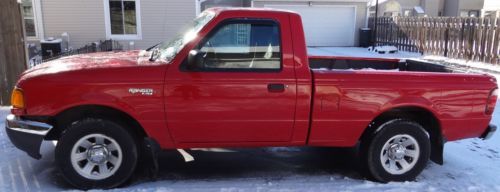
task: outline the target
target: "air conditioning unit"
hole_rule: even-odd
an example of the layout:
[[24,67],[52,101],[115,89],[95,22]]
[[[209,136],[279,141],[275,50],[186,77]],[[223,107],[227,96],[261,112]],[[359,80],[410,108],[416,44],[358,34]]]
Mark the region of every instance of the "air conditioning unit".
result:
[[42,53],[42,57],[43,59],[47,59],[58,55],[61,54],[62,50],[62,39],[61,39],[47,38],[49,39],[41,40],[40,42]]

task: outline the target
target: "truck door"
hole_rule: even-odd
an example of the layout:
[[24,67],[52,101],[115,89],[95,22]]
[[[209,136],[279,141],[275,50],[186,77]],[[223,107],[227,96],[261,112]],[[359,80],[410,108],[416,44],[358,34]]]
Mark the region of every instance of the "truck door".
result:
[[214,142],[232,144],[251,142],[285,142],[291,140],[293,130],[296,101],[296,83],[291,42],[287,25],[289,20],[280,19],[280,23],[273,19],[233,18],[221,21],[191,50],[190,54],[196,54],[197,66],[188,65],[188,58],[177,68],[169,68],[165,84],[165,107],[168,127],[176,143],[185,146],[196,146],[196,143],[209,143]]

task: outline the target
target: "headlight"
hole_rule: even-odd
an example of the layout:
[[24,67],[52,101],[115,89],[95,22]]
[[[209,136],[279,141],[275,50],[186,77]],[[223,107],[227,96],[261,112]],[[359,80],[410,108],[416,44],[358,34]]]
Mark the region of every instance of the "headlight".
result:
[[15,108],[21,109],[25,107],[24,98],[24,96],[22,90],[18,88],[14,88],[13,92],[12,90],[11,101],[11,105]]

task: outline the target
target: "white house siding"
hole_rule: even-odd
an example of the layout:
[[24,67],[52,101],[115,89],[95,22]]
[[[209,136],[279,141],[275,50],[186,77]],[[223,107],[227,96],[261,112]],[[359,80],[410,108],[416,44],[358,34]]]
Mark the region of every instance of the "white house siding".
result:
[[491,10],[500,10],[500,0],[484,0],[484,9]]
[[401,6],[402,9],[414,9],[415,6],[420,6],[421,2],[421,0],[400,0],[398,1],[397,1]]
[[251,5],[251,0],[206,0],[208,1],[201,2],[201,10],[204,10],[208,8],[215,7],[250,7]]
[[500,0],[484,0],[484,7],[482,11],[483,13],[482,12],[483,16],[487,11],[496,11],[496,14],[490,15],[493,17],[500,17]]
[[59,38],[62,32],[67,32],[70,36],[70,46],[74,47],[78,47],[90,42],[91,42],[106,38],[105,37],[103,0],[42,0],[41,3],[45,38],[52,37]]
[[[89,43],[106,39],[104,0],[42,0],[42,10],[45,38],[52,37],[59,38],[62,32],[68,32],[70,39],[70,47],[77,48]],[[140,0],[142,36],[142,40],[133,40],[136,49],[145,48],[158,42],[166,40],[170,38],[186,23],[194,18],[196,13],[195,0]],[[123,47],[127,49],[130,41],[122,41]]]
[[450,16],[455,17],[459,15],[459,0],[445,0],[444,16]]
[[194,0],[141,0],[142,28],[142,41],[136,41],[136,48],[146,48],[159,42],[167,40],[173,37],[182,27],[196,16],[196,6]]
[[[384,1],[380,0],[379,2],[378,11],[378,16],[383,17],[385,12],[392,12],[396,10],[392,10],[396,8],[398,13],[403,14],[405,10],[414,10],[415,7],[420,5],[421,0],[401,0],[395,1],[397,0],[389,1]],[[375,7],[376,6],[371,6],[371,11],[375,12]],[[374,5],[375,1],[371,3]],[[398,6],[393,6],[394,4]],[[391,10],[388,10],[389,7]],[[434,1],[436,0],[431,0]]]
[[[355,46],[359,45],[359,29],[365,27],[366,15],[367,1],[340,1],[331,1],[325,0],[315,1],[308,1],[286,0],[273,0],[275,1],[269,0],[270,1],[264,0],[253,0],[253,7],[263,7],[266,5],[307,5],[311,2],[314,6],[327,5],[352,5],[356,6],[356,19],[354,41]],[[331,19],[335,19],[335,13],[332,13],[332,18]],[[327,19],[329,18],[317,18],[320,19]]]
[[460,0],[459,3],[459,11],[464,10],[479,10],[483,9],[484,4],[484,0]]
[[421,6],[424,10],[426,15],[430,17],[435,17],[440,16],[444,13],[442,12],[444,5],[444,0],[422,0],[421,2]]

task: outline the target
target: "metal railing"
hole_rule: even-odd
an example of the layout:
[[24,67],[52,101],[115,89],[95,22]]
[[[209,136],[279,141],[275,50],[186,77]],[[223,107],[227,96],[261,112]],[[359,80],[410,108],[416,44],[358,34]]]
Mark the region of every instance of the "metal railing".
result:
[[63,57],[79,54],[89,53],[102,52],[112,51],[119,50],[123,50],[123,46],[117,41],[113,40],[102,40],[100,41],[91,43],[77,49],[73,49],[62,53],[60,54],[54,55],[48,58],[40,59],[34,59],[29,61],[29,67],[32,67],[37,65],[41,63],[57,59]]

